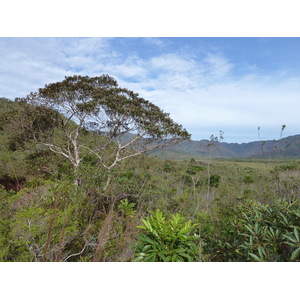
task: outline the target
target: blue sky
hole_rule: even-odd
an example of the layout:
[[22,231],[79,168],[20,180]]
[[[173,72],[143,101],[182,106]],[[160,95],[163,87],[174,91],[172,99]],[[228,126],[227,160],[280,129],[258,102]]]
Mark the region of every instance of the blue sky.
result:
[[180,38],[136,38],[98,38],[94,37],[84,38],[9,38],[1,37],[0,42],[0,97],[12,98],[25,96],[48,83],[64,80],[64,76],[76,74],[91,76],[98,76],[102,74],[108,74],[116,78],[120,86],[131,89],[168,112],[175,121],[183,125],[192,135],[193,140],[207,139],[213,134],[218,136],[219,130],[224,131],[224,141],[241,143],[259,139],[257,129],[260,125],[260,139],[279,139],[282,124],[287,125],[283,136],[300,134],[298,112],[300,96],[300,38],[215,38],[190,38],[186,37]]

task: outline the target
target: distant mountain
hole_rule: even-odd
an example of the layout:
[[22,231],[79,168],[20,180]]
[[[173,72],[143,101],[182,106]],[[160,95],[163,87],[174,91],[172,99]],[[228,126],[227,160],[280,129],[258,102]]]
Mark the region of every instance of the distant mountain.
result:
[[300,158],[300,135],[296,135],[283,138],[279,140],[257,141],[239,144],[237,143],[216,142],[212,145],[210,140],[190,141],[191,142],[186,141],[171,147],[151,151],[150,155],[166,159],[174,159],[176,160],[201,157],[208,157],[210,153],[212,158],[245,158],[254,157],[267,158],[271,157],[294,158]]

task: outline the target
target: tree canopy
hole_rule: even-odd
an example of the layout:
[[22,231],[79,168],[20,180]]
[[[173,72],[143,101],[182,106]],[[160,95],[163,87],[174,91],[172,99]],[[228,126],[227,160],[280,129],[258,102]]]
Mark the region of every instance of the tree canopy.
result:
[[[97,156],[102,165],[109,170],[119,162],[129,157],[134,156],[153,149],[166,146],[190,138],[190,134],[178,124],[173,121],[168,114],[155,105],[141,97],[136,93],[125,88],[120,87],[115,79],[107,75],[102,75],[98,77],[92,77],[75,75],[66,77],[63,81],[49,84],[35,92],[31,93],[26,97],[16,99],[17,102],[31,104],[33,108],[37,112],[36,119],[28,118],[22,118],[30,122],[30,127],[27,123],[24,137],[30,135],[38,142],[48,146],[50,150],[61,154],[70,160],[75,168],[79,165],[83,149]],[[94,141],[92,146],[80,143],[80,134],[87,130],[94,132],[99,138]],[[51,124],[55,127],[59,126],[67,138],[67,143],[61,144],[55,143],[55,130],[50,131]],[[106,160],[103,154],[110,146],[112,154]],[[64,116],[59,117],[57,113]],[[45,135],[45,128],[48,134]],[[49,120],[54,122],[49,124]]]

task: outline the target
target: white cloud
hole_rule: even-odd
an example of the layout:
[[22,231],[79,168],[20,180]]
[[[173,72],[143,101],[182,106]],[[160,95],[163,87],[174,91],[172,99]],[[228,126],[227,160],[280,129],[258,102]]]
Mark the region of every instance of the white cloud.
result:
[[[276,132],[281,125],[286,123],[287,127],[295,128],[291,132],[297,133],[297,127],[299,123],[298,111],[295,107],[295,103],[298,103],[300,92],[300,85],[298,86],[293,83],[294,89],[291,89],[291,80],[282,81],[280,85],[263,84],[261,77],[259,81],[251,80],[230,81],[222,84],[221,83],[202,88],[183,90],[171,88],[157,89],[153,91],[145,92],[146,97],[170,113],[172,118],[176,121],[184,125],[187,129],[193,128],[193,139],[200,139],[206,137],[201,135],[201,128],[205,127],[208,128],[207,133],[220,129],[223,130],[230,128],[232,132],[239,131],[242,127],[245,131],[243,139],[250,141],[253,136],[256,137],[256,130],[259,125],[266,129],[271,127]],[[292,82],[298,82],[294,78]],[[278,136],[268,137],[271,139]],[[233,132],[228,134],[233,136]],[[200,130],[196,130],[197,126]]]
[[205,61],[208,65],[208,71],[211,76],[218,78],[223,77],[229,74],[229,73],[233,67],[233,64],[229,63],[229,61],[223,57],[221,56],[209,53],[206,58]]
[[[238,132],[235,137],[241,140],[240,133],[241,128],[246,131],[243,139],[253,138],[252,131],[256,136],[257,127],[278,129],[283,124],[287,124],[287,133],[290,125],[290,133],[298,133],[299,120],[297,106],[299,102],[300,90],[300,76],[289,77],[285,70],[262,76],[258,74],[258,69],[248,67],[248,73],[242,76],[232,76],[236,66],[224,56],[206,52],[206,56],[198,58],[177,52],[165,53],[147,58],[137,56],[137,54],[125,57],[121,52],[111,46],[110,39],[92,38],[76,39],[48,38],[8,39],[0,38],[0,86],[1,96],[12,98],[26,96],[29,92],[34,91],[48,83],[62,80],[66,76],[76,73],[91,76],[96,76],[106,73],[116,78],[121,86],[131,89],[160,107],[165,111],[170,113],[173,119],[191,131],[195,139],[207,138],[217,130],[221,129],[234,138],[234,132]],[[147,43],[155,44],[163,49],[164,41],[157,39],[147,39]]]
[[194,61],[186,59],[174,54],[167,54],[165,55],[160,56],[156,57],[153,57],[150,62],[152,68],[156,69],[163,70],[170,72],[187,72],[195,68],[196,65]]
[[87,55],[89,56],[100,53],[108,53],[104,51],[110,48],[109,39],[107,38],[78,38],[64,39],[58,38],[59,42],[65,43],[64,44],[63,52],[70,56],[73,55],[83,55],[81,56]]
[[123,65],[118,65],[114,67],[115,72],[120,76],[123,77],[129,78],[137,76],[143,76],[145,71],[144,69],[138,66],[132,65],[127,65],[129,66]]
[[167,40],[164,40],[160,38],[150,37],[147,37],[143,38],[143,39],[146,44],[149,44],[157,46],[161,48],[162,48],[170,44]]

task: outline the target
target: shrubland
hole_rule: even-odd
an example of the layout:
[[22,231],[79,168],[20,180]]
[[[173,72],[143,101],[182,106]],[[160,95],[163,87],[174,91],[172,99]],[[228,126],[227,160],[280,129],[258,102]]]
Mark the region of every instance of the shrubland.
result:
[[[122,261],[300,261],[300,242],[299,237],[300,225],[300,162],[296,160],[279,160],[247,159],[243,160],[193,159],[182,161],[164,160],[148,156],[145,147],[149,145],[156,146],[165,140],[160,128],[150,128],[148,123],[148,130],[156,130],[156,137],[161,134],[159,142],[153,144],[140,138],[134,147],[121,148],[135,138],[127,135],[126,126],[118,129],[121,134],[117,136],[101,135],[101,131],[89,130],[84,126],[79,130],[76,122],[66,118],[56,111],[43,111],[42,106],[36,106],[31,103],[1,99],[0,104],[0,261],[45,261],[82,262],[101,261],[105,262]],[[74,168],[76,160],[76,146],[83,145],[78,151],[79,165]],[[173,133],[180,134],[182,128],[175,126]],[[74,131],[79,133],[74,147]],[[182,137],[187,138],[188,134],[182,130]],[[56,119],[50,123],[49,117]],[[67,140],[66,134],[72,138]]]

